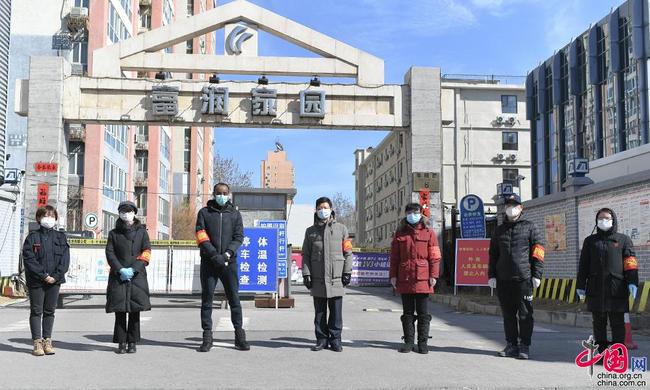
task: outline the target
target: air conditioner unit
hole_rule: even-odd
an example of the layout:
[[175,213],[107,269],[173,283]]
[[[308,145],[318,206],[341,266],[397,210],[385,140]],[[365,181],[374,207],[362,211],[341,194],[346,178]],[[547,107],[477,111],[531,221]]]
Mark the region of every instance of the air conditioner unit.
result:
[[74,63],[72,64],[71,65],[71,73],[72,75],[83,76],[84,74],[84,64]]
[[134,179],[136,187],[137,186],[146,186],[147,184],[147,176],[145,172],[136,172],[135,175]]
[[514,125],[516,122],[517,118],[514,116],[509,116],[507,120],[507,123],[511,125]]
[[517,155],[515,154],[510,154],[509,156],[509,160],[513,161],[513,162],[517,160]]
[[502,116],[497,116],[496,119],[496,123],[499,124],[503,123],[504,121],[504,117]]
[[500,161],[504,160],[504,154],[497,154],[496,159]]
[[88,20],[88,8],[84,7],[72,7],[70,12],[68,16],[68,28],[74,31],[78,31],[81,30],[86,29]]
[[152,1],[150,0],[139,0],[139,5],[144,6],[150,6],[152,3]]
[[137,134],[135,140],[136,143],[147,143],[147,137],[143,134]]

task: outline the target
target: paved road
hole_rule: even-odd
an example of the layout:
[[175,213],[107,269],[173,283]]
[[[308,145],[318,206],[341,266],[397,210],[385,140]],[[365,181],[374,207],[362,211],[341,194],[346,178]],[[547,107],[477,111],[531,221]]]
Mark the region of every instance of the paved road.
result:
[[[28,310],[24,303],[0,309],[0,388],[147,388],[151,389],[194,388],[286,389],[469,388],[570,388],[589,387],[597,382],[589,379],[586,370],[575,366],[573,360],[580,350],[579,343],[588,336],[587,330],[541,324],[535,328],[531,361],[497,358],[493,352],[502,347],[502,324],[499,318],[455,312],[444,306],[432,304],[431,353],[427,355],[396,353],[401,334],[399,301],[383,288],[349,289],[344,302],[344,350],[341,354],[330,351],[312,352],[308,349],[314,341],[311,299],[304,290],[296,292],[297,305],[296,309],[255,309],[251,301],[244,302],[244,315],[252,350],[247,352],[235,351],[228,311],[215,309],[216,347],[208,355],[196,352],[200,339],[198,300],[182,298],[154,299],[155,309],[143,315],[142,333],[144,339],[135,355],[116,355],[111,340],[113,317],[104,313],[102,297],[74,302],[57,311],[55,334],[56,356],[36,358],[30,355],[30,339],[27,320]],[[636,337],[639,348],[632,356],[650,356],[650,338]],[[650,384],[650,374],[646,372],[644,379]]]

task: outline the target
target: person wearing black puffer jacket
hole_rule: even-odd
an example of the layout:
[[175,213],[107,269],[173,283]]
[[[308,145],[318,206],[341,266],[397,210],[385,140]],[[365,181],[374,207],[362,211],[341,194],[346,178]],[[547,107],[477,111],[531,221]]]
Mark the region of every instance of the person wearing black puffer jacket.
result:
[[520,359],[528,359],[534,323],[532,302],[533,298],[533,290],[540,285],[543,271],[545,250],[540,235],[533,222],[527,220],[522,217],[523,206],[517,194],[506,197],[505,202],[506,220],[497,229],[491,239],[489,252],[488,283],[491,288],[496,288],[501,308],[507,345],[498,355],[504,357],[516,357]]
[[213,347],[212,320],[212,309],[214,293],[218,279],[222,281],[231,312],[231,320],[235,329],[235,347],[239,350],[250,350],[243,327],[242,310],[238,294],[239,282],[236,254],[244,239],[244,233],[242,216],[230,200],[230,190],[227,183],[218,183],[214,188],[213,193],[214,199],[210,200],[206,206],[199,211],[196,224],[196,238],[201,257],[200,276],[202,292],[201,319],[203,334],[202,344],[199,348],[199,352],[207,352]]
[[608,208],[602,208],[596,215],[596,233],[591,235],[584,240],[580,256],[577,280],[577,293],[581,300],[587,299],[588,310],[592,312],[594,338],[599,347],[597,352],[601,353],[607,349],[610,344],[607,335],[607,322],[609,318],[612,334],[612,344],[625,342],[625,331],[624,316],[629,310],[628,295],[635,299],[639,282],[638,271],[638,264],[631,239],[626,235],[617,232],[617,220],[615,212]]
[[110,271],[106,295],[107,299],[106,308],[107,313],[115,312],[115,320],[113,342],[118,344],[117,354],[136,353],[136,343],[140,341],[140,312],[151,310],[146,268],[151,258],[151,247],[149,237],[146,229],[135,216],[137,212],[137,207],[133,202],[123,201],[118,206],[119,218],[116,222],[116,227],[109,232],[106,248],[106,256],[110,267]]

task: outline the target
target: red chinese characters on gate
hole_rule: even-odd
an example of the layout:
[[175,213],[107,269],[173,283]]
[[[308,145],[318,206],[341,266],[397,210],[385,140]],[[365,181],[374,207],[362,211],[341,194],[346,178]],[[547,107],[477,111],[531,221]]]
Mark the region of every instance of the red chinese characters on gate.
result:
[[35,170],[36,172],[43,173],[57,173],[58,171],[58,164],[56,163],[38,162],[34,164]]
[[488,285],[489,249],[490,243],[490,239],[458,239],[456,242],[456,285],[463,286],[484,286]]

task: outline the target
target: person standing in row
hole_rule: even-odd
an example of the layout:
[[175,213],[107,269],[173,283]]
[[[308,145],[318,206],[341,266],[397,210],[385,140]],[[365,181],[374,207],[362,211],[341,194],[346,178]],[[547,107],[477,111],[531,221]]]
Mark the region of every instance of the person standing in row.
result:
[[29,233],[23,245],[22,254],[26,272],[26,280],[30,302],[30,315],[29,320],[34,349],[32,353],[34,356],[53,355],[55,352],[52,341],[52,333],[60,287],[65,281],[65,275],[68,271],[70,258],[69,247],[65,234],[54,229],[58,219],[58,213],[54,207],[48,205],[38,209],[35,218],[41,228]]
[[213,347],[213,334],[212,309],[215,290],[218,280],[222,281],[231,312],[231,320],[235,330],[235,349],[246,351],[250,349],[243,326],[243,320],[242,309],[239,297],[239,281],[236,257],[238,249],[242,245],[244,237],[243,218],[230,200],[230,189],[227,183],[218,183],[213,190],[213,197],[206,206],[199,211],[196,224],[196,238],[200,251],[201,262],[200,269],[200,278],[202,291],[201,316],[201,323],[203,331],[203,337],[199,352],[207,352]]
[[594,338],[598,346],[598,353],[604,352],[610,344],[607,335],[607,323],[609,318],[612,336],[612,344],[625,342],[625,331],[624,316],[629,310],[628,297],[636,298],[638,282],[638,264],[631,239],[627,235],[617,232],[617,217],[613,210],[604,207],[596,215],[596,233],[591,235],[584,240],[579,261],[577,280],[577,293],[581,300],[587,299],[588,310],[592,312]]
[[[342,352],[341,336],[343,323],[342,314],[342,299],[345,293],[344,288],[351,282],[352,260],[352,243],[348,236],[348,230],[346,226],[336,221],[331,200],[325,196],[317,199],[313,226],[306,229],[305,236],[302,248],[303,254],[302,272],[304,285],[309,289],[314,301],[315,315],[314,321],[315,327],[316,345],[312,347],[312,351],[319,351],[329,346],[332,351]],[[326,313],[329,307],[329,319]]]
[[110,267],[107,294],[106,313],[115,312],[115,320],[113,342],[118,344],[117,354],[136,353],[136,343],[140,341],[140,312],[151,310],[146,268],[151,258],[151,247],[149,237],[146,229],[135,216],[137,212],[137,207],[133,202],[125,201],[120,203],[118,208],[119,216],[114,229],[109,232],[105,253]]
[[409,203],[405,208],[406,216],[400,223],[391,244],[390,267],[390,282],[397,293],[401,294],[403,308],[402,323],[404,344],[399,348],[398,352],[407,353],[414,349],[415,329],[415,323],[417,319],[418,341],[416,351],[422,354],[428,354],[428,340],[431,316],[428,312],[428,304],[429,294],[433,293],[439,273],[441,255],[435,231],[427,226],[426,219],[422,217],[422,206],[417,203]]
[[490,288],[496,288],[501,308],[507,345],[498,355],[502,357],[515,357],[519,359],[528,359],[534,325],[533,312],[533,290],[540,286],[543,271],[545,252],[540,235],[533,222],[527,220],[522,216],[523,208],[519,195],[513,194],[505,198],[505,209],[506,219],[496,230],[490,241],[488,275]]

